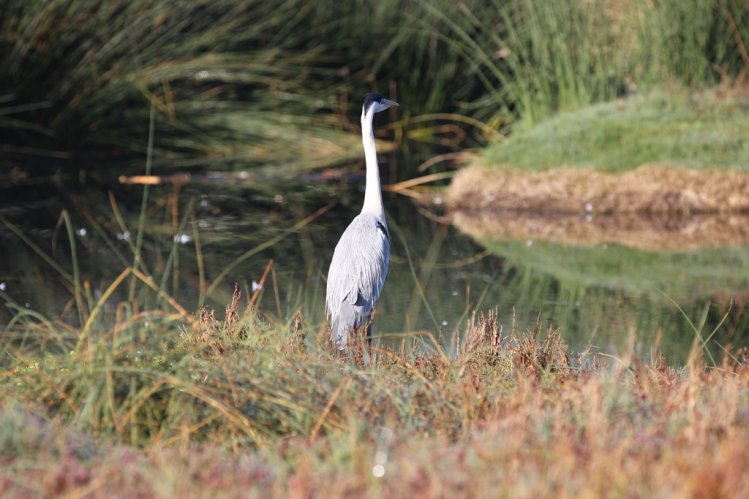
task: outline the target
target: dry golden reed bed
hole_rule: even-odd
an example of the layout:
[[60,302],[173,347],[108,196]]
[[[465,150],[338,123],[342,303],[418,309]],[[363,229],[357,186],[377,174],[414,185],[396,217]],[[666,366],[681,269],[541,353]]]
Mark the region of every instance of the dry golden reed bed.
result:
[[142,333],[129,339],[118,325],[116,342],[104,331],[92,335],[82,349],[51,354],[53,337],[47,334],[46,358],[36,355],[34,345],[5,344],[14,357],[0,381],[0,495],[8,497],[205,497],[575,497],[749,497],[749,374],[746,351],[728,353],[716,366],[705,361],[698,340],[686,367],[670,367],[657,352],[646,363],[633,355],[618,358],[587,352],[572,354],[555,331],[501,332],[494,315],[474,321],[454,352],[411,347],[379,349],[372,366],[354,365],[331,354],[329,346],[314,340],[298,319],[287,325],[269,325],[251,310],[240,312],[236,299],[223,322],[206,312],[190,326],[160,330],[151,343]]

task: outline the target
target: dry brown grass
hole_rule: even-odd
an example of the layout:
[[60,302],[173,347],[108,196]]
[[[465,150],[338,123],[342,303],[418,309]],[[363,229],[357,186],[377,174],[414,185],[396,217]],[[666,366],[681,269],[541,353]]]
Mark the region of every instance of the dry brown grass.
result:
[[749,213],[749,173],[736,170],[702,170],[656,165],[644,165],[632,170],[614,174],[579,168],[562,168],[546,171],[523,172],[509,168],[505,169],[476,166],[463,169],[454,177],[447,194],[447,202],[452,209],[483,210],[512,210],[549,213],[578,214],[641,213],[648,214]]
[[562,168],[549,171],[531,172],[475,166],[461,170],[450,185],[447,196],[453,223],[462,231],[478,239],[546,240],[566,244],[585,244],[618,243],[645,250],[670,251],[744,244],[749,242],[749,173],[733,170],[700,170],[650,165],[617,174],[571,168]]
[[[356,367],[304,341],[300,318],[255,342],[257,317],[250,311],[238,315],[236,304],[229,307],[226,322],[205,314],[205,324],[185,333],[200,348],[189,351],[191,390],[203,393],[203,403],[190,405],[180,389],[171,396],[183,398],[177,434],[170,438],[168,424],[134,448],[104,429],[94,434],[62,415],[61,407],[42,396],[27,399],[24,394],[41,393],[26,386],[40,367],[17,368],[12,379],[2,385],[7,394],[0,406],[0,495],[19,497],[64,495],[72,497],[202,497],[209,494],[225,497],[500,497],[741,497],[749,494],[749,372],[745,351],[733,354],[717,367],[706,367],[697,348],[685,368],[669,367],[656,352],[648,363],[634,356],[616,359],[585,353],[573,356],[556,331],[502,332],[493,312],[470,323],[456,356],[407,348],[378,351],[376,367]],[[236,425],[218,423],[233,414],[259,430],[270,415],[279,420],[250,445]],[[310,411],[307,421],[293,426],[303,410]],[[202,420],[193,426],[191,411],[200,411]],[[118,412],[118,398],[107,403]],[[283,404],[283,411],[273,410],[273,404]]]
[[[481,416],[457,440],[406,429],[396,422],[390,429],[392,437],[383,442],[376,428],[360,428],[309,441],[303,437],[279,440],[262,451],[244,449],[232,454],[221,450],[221,446],[196,444],[143,451],[119,447],[100,447],[92,459],[58,437],[42,436],[38,450],[25,458],[6,458],[0,480],[0,493],[11,495],[58,495],[98,497],[126,496],[197,497],[210,492],[221,496],[362,497],[374,494],[398,497],[494,497],[505,494],[513,496],[662,497],[745,497],[749,492],[748,462],[747,371],[702,370],[686,377],[668,368],[635,366],[629,370],[575,374],[568,373],[542,382],[534,376],[521,376],[515,385],[490,400],[484,400],[481,375],[469,370],[459,383],[463,395],[453,401]],[[381,452],[387,456],[384,478],[376,478],[371,474]]]

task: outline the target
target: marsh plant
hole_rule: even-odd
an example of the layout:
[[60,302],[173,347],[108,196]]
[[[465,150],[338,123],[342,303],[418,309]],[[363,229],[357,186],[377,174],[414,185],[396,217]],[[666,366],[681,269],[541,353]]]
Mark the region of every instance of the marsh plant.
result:
[[[36,164],[81,168],[75,160],[89,159],[88,168],[97,169],[100,158],[142,158],[151,105],[158,109],[155,164],[172,167],[281,165],[288,170],[332,164],[351,158],[359,143],[351,133],[360,95],[373,88],[403,102],[402,119],[394,128],[421,140],[434,141],[435,123],[450,121],[463,125],[469,117],[504,132],[520,121],[530,125],[555,113],[635,92],[672,79],[695,88],[743,77],[748,59],[745,45],[749,37],[749,10],[742,0],[674,0],[614,2],[609,0],[515,1],[414,1],[346,2],[287,0],[270,4],[261,1],[129,2],[123,0],[44,1],[4,1],[0,23],[0,154]],[[478,142],[497,137],[480,126],[470,131]]]

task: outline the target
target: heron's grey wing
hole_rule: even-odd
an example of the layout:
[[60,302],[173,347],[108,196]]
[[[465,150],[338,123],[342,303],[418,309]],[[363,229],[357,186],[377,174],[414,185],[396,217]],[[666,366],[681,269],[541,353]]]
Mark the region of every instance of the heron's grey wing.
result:
[[367,214],[360,214],[349,225],[336,246],[329,270],[326,297],[326,308],[332,324],[331,338],[341,348],[345,348],[349,331],[353,328],[359,327],[369,315],[383,288],[389,266],[390,254],[389,236],[385,222]]

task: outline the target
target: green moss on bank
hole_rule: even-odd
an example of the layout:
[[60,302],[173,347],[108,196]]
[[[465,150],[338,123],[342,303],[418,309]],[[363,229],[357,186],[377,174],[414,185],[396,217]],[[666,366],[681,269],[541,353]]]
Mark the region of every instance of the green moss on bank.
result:
[[663,163],[702,169],[716,167],[749,168],[749,100],[719,97],[718,92],[689,94],[682,90],[664,89],[649,95],[642,95],[591,106],[574,112],[563,113],[532,128],[517,131],[508,141],[488,147],[482,158],[482,162],[491,165],[507,165],[524,170],[544,170],[563,165],[613,172],[625,171],[644,164]]

